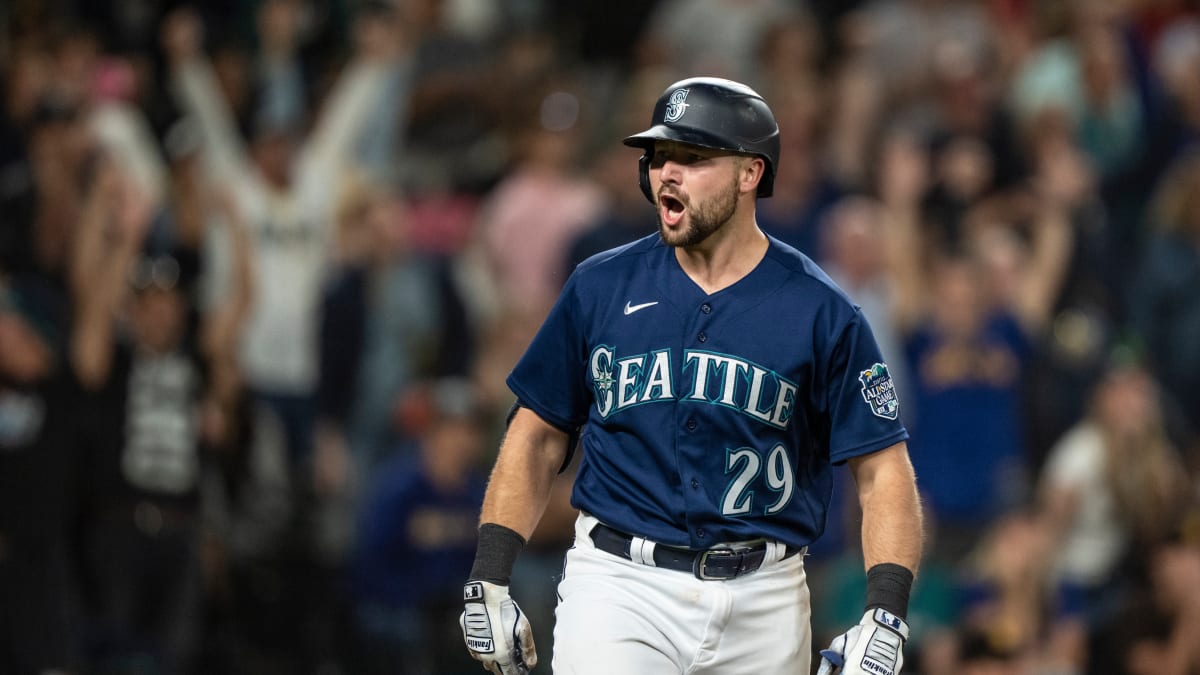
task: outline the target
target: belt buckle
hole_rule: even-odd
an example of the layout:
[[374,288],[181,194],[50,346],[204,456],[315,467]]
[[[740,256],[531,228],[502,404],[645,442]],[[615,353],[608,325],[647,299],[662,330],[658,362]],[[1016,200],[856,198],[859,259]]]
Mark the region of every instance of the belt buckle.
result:
[[[693,567],[694,576],[702,580],[722,580],[736,578],[741,572],[743,554],[730,548],[706,549],[694,558]],[[736,562],[731,569],[727,567],[716,573],[710,573],[708,568],[709,557],[714,555],[727,556],[733,557]]]

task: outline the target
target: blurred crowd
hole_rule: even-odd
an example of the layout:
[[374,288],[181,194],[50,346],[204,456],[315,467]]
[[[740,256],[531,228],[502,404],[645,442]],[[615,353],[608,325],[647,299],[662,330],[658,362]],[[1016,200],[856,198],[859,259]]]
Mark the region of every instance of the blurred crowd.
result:
[[[746,81],[768,99],[783,129],[775,196],[758,204],[761,229],[815,258],[867,314],[896,380],[931,534],[912,604],[906,673],[929,675],[1200,674],[1200,4],[1192,0],[584,0],[276,0],[203,2],[8,0],[0,11],[0,674],[95,675],[473,673],[456,624],[486,475],[512,398],[502,382],[577,262],[656,229],[636,182],[636,153],[618,141],[645,126],[655,99],[670,82],[701,73]],[[826,533],[807,558],[817,648],[859,619],[864,586],[854,493],[843,470]],[[548,655],[560,559],[572,536],[569,469],[514,574],[513,585]]]

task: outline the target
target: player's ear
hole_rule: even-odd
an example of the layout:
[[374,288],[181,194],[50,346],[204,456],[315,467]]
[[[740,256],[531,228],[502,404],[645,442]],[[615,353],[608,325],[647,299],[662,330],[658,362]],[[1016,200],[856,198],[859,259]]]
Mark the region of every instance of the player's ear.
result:
[[739,192],[746,193],[756,194],[758,185],[763,178],[765,170],[765,161],[760,157],[755,156],[753,157],[741,157],[737,167],[738,175]]

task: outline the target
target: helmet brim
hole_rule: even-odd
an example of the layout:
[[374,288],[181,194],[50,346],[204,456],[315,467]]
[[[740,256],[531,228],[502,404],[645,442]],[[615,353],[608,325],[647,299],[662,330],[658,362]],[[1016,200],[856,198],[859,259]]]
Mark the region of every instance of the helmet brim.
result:
[[652,148],[656,141],[671,141],[704,148],[747,154],[754,154],[743,148],[731,147],[717,137],[703,131],[681,127],[673,127],[662,124],[658,124],[640,133],[624,138],[623,143],[628,146],[648,149]]

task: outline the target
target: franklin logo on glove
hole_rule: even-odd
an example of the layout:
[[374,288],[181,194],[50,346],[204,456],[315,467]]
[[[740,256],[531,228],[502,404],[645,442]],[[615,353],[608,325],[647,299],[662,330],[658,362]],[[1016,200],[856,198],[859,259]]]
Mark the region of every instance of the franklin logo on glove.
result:
[[483,653],[494,653],[494,642],[489,638],[480,638],[466,637],[466,643],[469,649],[476,652]]

